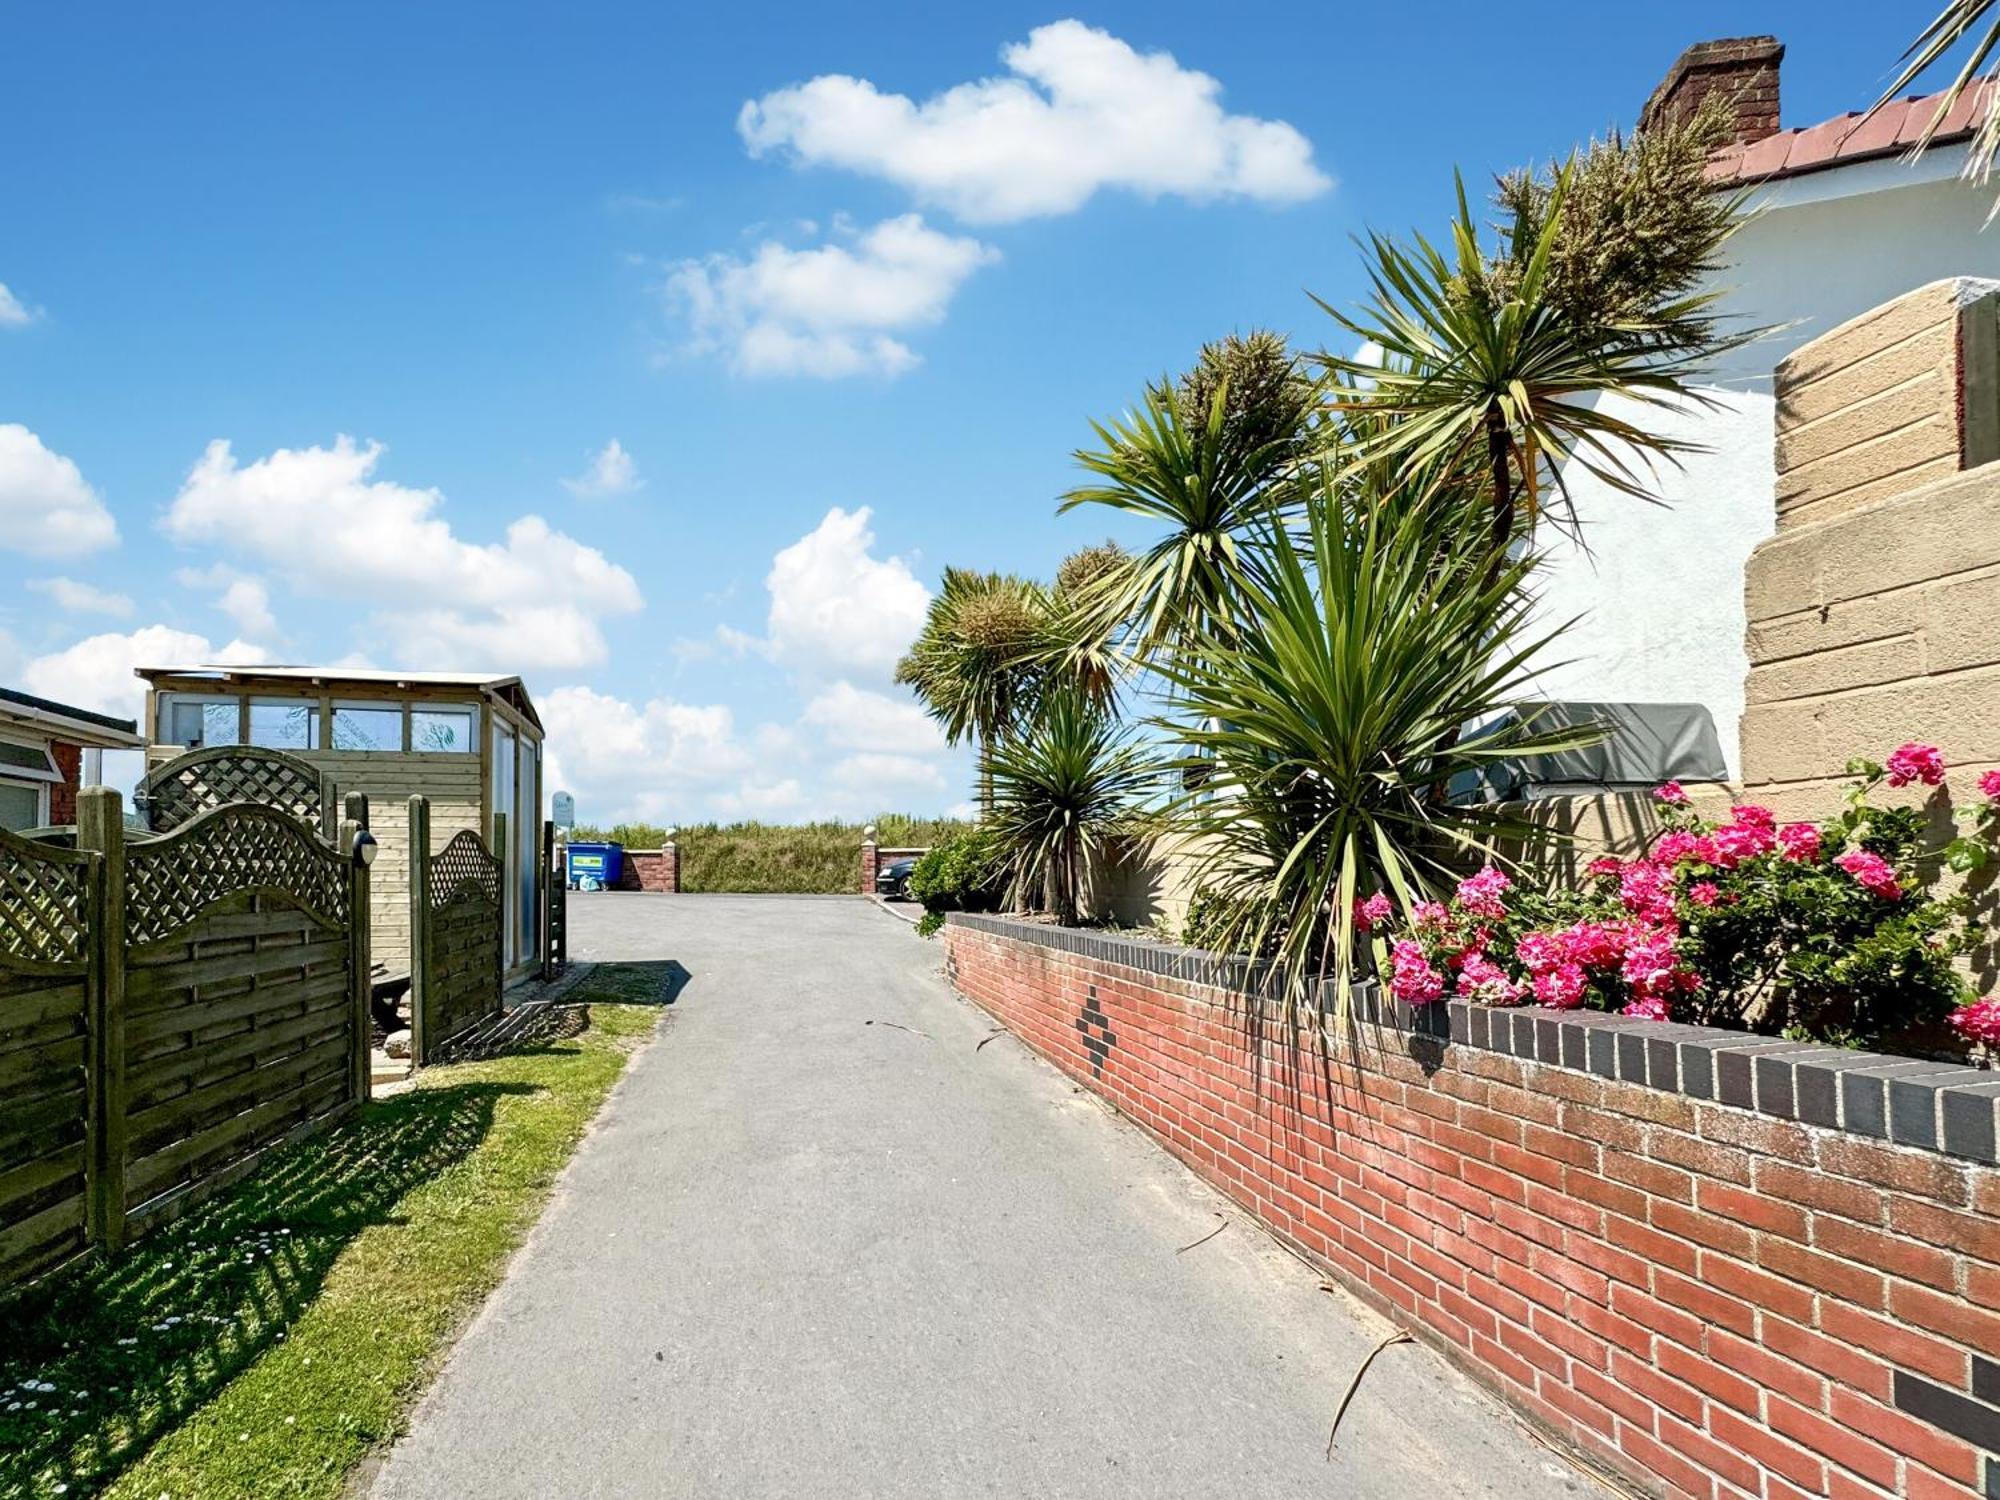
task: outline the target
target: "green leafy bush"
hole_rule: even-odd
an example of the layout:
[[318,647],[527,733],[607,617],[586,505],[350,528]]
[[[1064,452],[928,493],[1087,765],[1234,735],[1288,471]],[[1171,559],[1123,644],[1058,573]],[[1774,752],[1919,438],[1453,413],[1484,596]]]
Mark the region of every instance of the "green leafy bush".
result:
[[998,909],[1005,886],[1005,876],[990,836],[976,828],[967,828],[937,841],[916,863],[908,883],[909,894],[925,906],[925,914],[918,924],[919,934],[929,936],[941,927],[947,911],[990,911]]
[[[729,824],[705,823],[680,826],[677,834],[682,890],[691,893],[854,894],[858,889],[860,847],[866,823],[830,821],[791,825],[747,821]],[[886,847],[924,847],[969,825],[957,820],[884,814],[873,820],[879,843]],[[650,824],[620,824],[609,829],[582,826],[572,832],[572,840],[613,840],[629,848],[658,848],[666,841],[666,830]]]

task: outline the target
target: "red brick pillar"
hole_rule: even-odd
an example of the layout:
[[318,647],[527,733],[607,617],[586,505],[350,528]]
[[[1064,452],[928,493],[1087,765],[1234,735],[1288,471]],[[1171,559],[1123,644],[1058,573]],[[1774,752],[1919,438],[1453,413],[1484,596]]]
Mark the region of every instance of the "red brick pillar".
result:
[[869,895],[874,894],[878,865],[876,836],[877,830],[872,824],[864,828],[860,862],[860,894]]
[[76,820],[77,797],[80,781],[81,750],[77,745],[55,741],[49,746],[56,766],[63,779],[49,787],[49,824],[54,825],[74,824]]

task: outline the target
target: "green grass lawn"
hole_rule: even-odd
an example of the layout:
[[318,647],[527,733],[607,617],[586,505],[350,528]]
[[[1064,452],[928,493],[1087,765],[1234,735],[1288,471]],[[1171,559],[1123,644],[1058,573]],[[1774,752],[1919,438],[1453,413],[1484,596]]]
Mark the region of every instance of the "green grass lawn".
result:
[[352,1467],[395,1434],[462,1321],[499,1279],[507,1257],[537,1216],[552,1183],[634,1051],[654,1030],[673,978],[667,965],[617,965],[594,970],[566,999],[590,1003],[589,1026],[488,1060],[428,1069],[409,1093],[376,1102],[324,1135],[282,1153],[242,1185],[109,1262],[83,1261],[0,1305],[0,1496],[106,1495],[193,1500],[338,1495]]

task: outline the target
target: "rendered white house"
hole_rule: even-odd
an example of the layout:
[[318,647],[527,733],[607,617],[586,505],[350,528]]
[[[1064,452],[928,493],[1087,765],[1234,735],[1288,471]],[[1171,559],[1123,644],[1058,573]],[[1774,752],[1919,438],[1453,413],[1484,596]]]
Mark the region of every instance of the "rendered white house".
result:
[[1685,52],[1644,108],[1639,123],[1680,117],[1718,90],[1736,109],[1736,140],[1710,166],[1718,190],[1749,190],[1750,219],[1733,238],[1724,311],[1745,326],[1773,326],[1774,331],[1720,363],[1707,394],[1715,404],[1662,421],[1657,410],[1638,414],[1656,428],[1705,446],[1659,478],[1666,506],[1650,506],[1568,475],[1584,545],[1545,536],[1553,554],[1542,591],[1547,619],[1586,618],[1553,652],[1573,660],[1544,679],[1543,693],[1558,699],[1699,703],[1710,710],[1733,775],[1739,773],[1737,735],[1749,662],[1745,651],[1744,566],[1754,546],[1774,532],[1773,371],[1780,360],[1811,339],[1920,285],[1956,276],[2000,277],[2000,222],[1984,227],[2000,186],[1967,183],[1958,176],[1985,89],[1970,90],[1953,108],[1933,148],[1911,163],[1906,151],[1935,109],[1935,97],[1892,104],[1864,123],[1859,111],[1799,129],[1779,130],[1778,81],[1784,49],[1773,37],[1706,42]]

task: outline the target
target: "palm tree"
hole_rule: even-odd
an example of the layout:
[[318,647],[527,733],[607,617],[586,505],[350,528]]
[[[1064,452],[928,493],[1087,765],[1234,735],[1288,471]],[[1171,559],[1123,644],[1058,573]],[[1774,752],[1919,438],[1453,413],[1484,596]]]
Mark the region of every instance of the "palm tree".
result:
[[1010,901],[1017,906],[1041,906],[1065,925],[1075,925],[1086,870],[1127,822],[1135,806],[1154,781],[1156,771],[1126,730],[1073,689],[1052,693],[1038,718],[1016,735],[994,742],[983,757],[993,800],[985,830],[1009,879]]
[[1554,297],[1551,277],[1571,178],[1567,167],[1558,174],[1540,224],[1517,216],[1507,277],[1495,277],[1461,182],[1449,254],[1419,235],[1410,249],[1378,233],[1367,242],[1373,298],[1368,312],[1352,317],[1320,304],[1365,352],[1357,357],[1323,355],[1337,412],[1368,419],[1369,427],[1349,457],[1356,461],[1420,467],[1474,453],[1484,461],[1491,550],[1501,551],[1540,506],[1541,477],[1571,463],[1618,492],[1647,498],[1647,471],[1653,459],[1674,457],[1692,446],[1622,418],[1598,398],[1615,394],[1654,410],[1707,401],[1688,380],[1719,347],[1715,340],[1689,348],[1644,333],[1699,317],[1720,293],[1699,291],[1650,308],[1648,324],[1612,329],[1581,328]]
[[1226,634],[1237,588],[1257,572],[1253,541],[1260,523],[1282,504],[1284,482],[1300,454],[1313,398],[1296,360],[1276,335],[1257,333],[1206,345],[1196,366],[1177,382],[1162,379],[1148,388],[1138,408],[1107,424],[1092,424],[1101,445],[1074,455],[1099,481],[1074,488],[1062,498],[1059,513],[1095,503],[1163,524],[1164,532],[1100,593],[1100,624],[1129,626],[1136,655],[1147,656],[1177,649],[1191,639]]
[[1236,630],[1172,661],[1165,669],[1179,691],[1182,720],[1161,726],[1191,746],[1202,773],[1202,788],[1175,801],[1168,820],[1196,852],[1196,877],[1226,950],[1272,956],[1290,1017],[1331,978],[1342,1008],[1354,963],[1353,905],[1357,896],[1390,891],[1407,907],[1440,889],[1469,856],[1520,830],[1491,808],[1454,804],[1438,794],[1445,785],[1502,757],[1550,752],[1592,742],[1594,730],[1543,733],[1508,711],[1542,672],[1537,656],[1559,629],[1536,632],[1528,624],[1532,603],[1521,587],[1536,561],[1502,554],[1495,567],[1481,544],[1485,497],[1444,494],[1426,503],[1356,510],[1341,503],[1328,476],[1301,537],[1274,525],[1264,539],[1265,573],[1243,589]]
[[[1039,585],[1012,575],[946,568],[939,593],[931,601],[921,633],[896,668],[895,680],[913,690],[953,746],[971,738],[984,751],[1035,712],[1042,686],[1047,603]],[[982,801],[991,800],[983,787]]]

